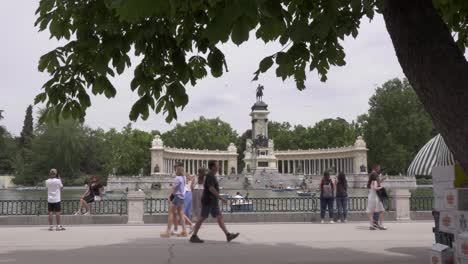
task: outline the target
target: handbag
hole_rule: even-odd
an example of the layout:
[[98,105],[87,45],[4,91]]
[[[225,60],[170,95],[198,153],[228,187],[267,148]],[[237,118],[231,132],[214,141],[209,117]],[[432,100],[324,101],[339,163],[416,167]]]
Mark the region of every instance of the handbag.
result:
[[388,199],[388,195],[385,188],[382,188],[376,191],[377,195],[382,202],[383,202]]

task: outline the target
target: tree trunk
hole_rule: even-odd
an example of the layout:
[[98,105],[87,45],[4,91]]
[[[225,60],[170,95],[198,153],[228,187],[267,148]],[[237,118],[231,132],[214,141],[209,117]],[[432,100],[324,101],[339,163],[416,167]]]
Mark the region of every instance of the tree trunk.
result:
[[431,116],[435,126],[439,130],[448,146],[465,171],[468,172],[468,64],[462,52],[455,44],[450,31],[441,18],[434,7],[431,0],[385,0],[383,13],[387,28],[393,43],[400,64],[406,76],[416,92],[425,108]]

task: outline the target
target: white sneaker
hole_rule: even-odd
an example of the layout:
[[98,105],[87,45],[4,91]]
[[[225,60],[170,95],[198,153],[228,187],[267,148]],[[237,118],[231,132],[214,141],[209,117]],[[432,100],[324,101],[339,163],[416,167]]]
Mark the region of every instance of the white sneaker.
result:
[[330,224],[334,224],[335,223],[332,219],[330,222]]
[[347,222],[346,218],[344,221],[343,219],[343,223],[347,223]]
[[326,222],[323,220],[321,220],[321,224],[324,224]]
[[74,215],[76,216],[81,215],[81,212],[77,211],[77,213],[76,211]]
[[50,226],[48,230],[51,231],[53,231],[53,226]]
[[336,222],[341,223],[342,221],[340,219]]
[[84,216],[90,216],[91,215],[89,211],[85,213]]

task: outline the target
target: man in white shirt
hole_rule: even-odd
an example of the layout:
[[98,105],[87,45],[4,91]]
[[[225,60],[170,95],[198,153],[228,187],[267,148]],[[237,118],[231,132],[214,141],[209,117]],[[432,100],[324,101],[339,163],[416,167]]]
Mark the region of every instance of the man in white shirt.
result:
[[48,193],[48,205],[49,219],[48,217],[49,223],[49,231],[53,231],[53,215],[55,212],[57,225],[56,228],[57,231],[62,231],[66,229],[61,225],[61,190],[63,187],[62,181],[58,176],[57,169],[51,169],[49,175],[49,179],[45,183]]

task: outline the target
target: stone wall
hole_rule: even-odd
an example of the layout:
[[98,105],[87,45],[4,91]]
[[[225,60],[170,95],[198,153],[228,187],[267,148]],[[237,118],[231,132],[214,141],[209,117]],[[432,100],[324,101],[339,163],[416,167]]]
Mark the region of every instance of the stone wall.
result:
[[128,188],[129,191],[138,190],[136,189],[150,190],[154,184],[158,184],[163,189],[169,189],[174,181],[174,177],[169,175],[159,175],[157,176],[109,176],[107,183],[108,190],[125,190]]
[[[159,184],[163,190],[170,188],[174,180],[173,176],[160,174],[161,175],[147,176],[142,177],[138,176],[110,176],[108,179],[108,190],[115,190],[136,190],[140,188],[144,190],[150,190],[154,184]],[[322,176],[283,174],[270,175],[266,174],[264,177],[260,175],[251,180],[251,186],[258,188],[263,188],[271,182],[276,186],[282,183],[283,187],[290,186],[299,186],[304,178],[310,189],[314,190],[319,187]],[[388,176],[382,185],[388,189],[396,189],[398,188],[413,189],[417,187],[415,177],[393,176]],[[220,186],[226,189],[243,189],[243,185],[246,175],[229,175],[219,177]],[[360,175],[347,175],[348,184],[350,188],[366,188],[368,176],[359,174]],[[258,183],[254,182],[257,180],[261,181]],[[332,175],[332,177],[336,177],[336,175]]]

